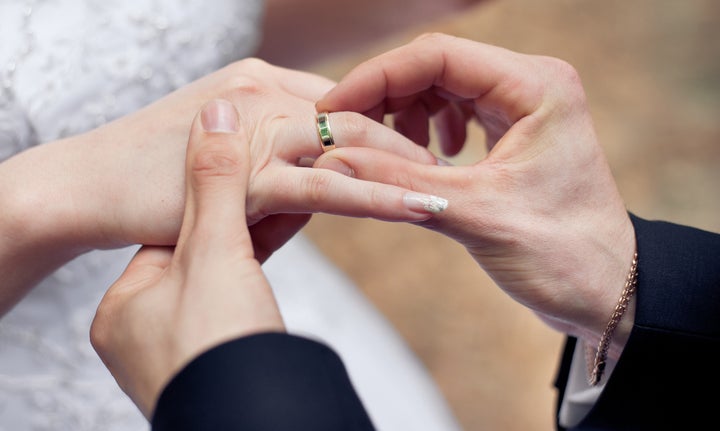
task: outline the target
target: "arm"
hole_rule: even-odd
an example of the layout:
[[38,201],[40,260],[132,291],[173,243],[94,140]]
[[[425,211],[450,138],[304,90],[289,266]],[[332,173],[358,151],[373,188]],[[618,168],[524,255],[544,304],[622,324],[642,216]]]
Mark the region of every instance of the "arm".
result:
[[[353,70],[317,104],[317,110],[362,112],[377,120],[393,113],[396,127],[421,144],[427,144],[428,123],[432,117],[440,132],[441,146],[449,155],[459,150],[465,141],[465,121],[476,120],[486,127],[488,155],[470,166],[434,166],[420,165],[387,153],[363,148],[342,148],[325,153],[314,165],[345,172],[357,178],[399,185],[445,197],[450,202],[446,211],[421,224],[459,241],[507,294],[531,309],[553,327],[596,345],[620,296],[636,248],[633,228],[605,157],[597,140],[579,77],[573,67],[558,59],[525,55],[473,41],[438,34],[421,37],[411,43],[369,60]],[[617,356],[631,328],[623,323],[614,336],[612,353]]]
[[327,346],[311,340],[281,333],[265,333],[242,338],[221,345],[199,356],[174,377],[161,394],[152,422],[153,431],[218,429],[225,428],[248,430],[290,430],[326,431],[345,430],[349,431],[374,430],[373,426],[355,391],[339,356]]
[[[299,162],[304,158],[315,158],[322,152],[316,128],[313,101],[330,88],[332,82],[314,75],[275,67],[255,59],[248,59],[228,66],[196,81],[136,112],[83,135],[33,148],[0,164],[0,203],[3,209],[0,221],[0,270],[4,277],[0,291],[0,313],[5,312],[35,284],[55,269],[86,250],[122,247],[130,244],[171,245],[177,240],[184,202],[183,165],[189,124],[201,105],[210,98],[223,95],[242,109],[242,120],[250,130],[253,165],[247,215],[258,258],[263,261],[308,221],[311,213],[321,211],[354,216],[369,216],[390,219],[421,220],[430,217],[427,212],[406,206],[403,200],[405,189],[353,180],[337,174],[309,169]],[[379,137],[372,145],[398,152],[423,163],[436,163],[433,155],[405,140],[398,144],[393,132],[360,116],[349,114],[334,117],[334,131],[339,146],[358,144],[366,133]]]
[[373,429],[349,381],[339,358],[323,345],[281,334],[285,328],[271,289],[254,254],[249,228],[244,221],[252,161],[247,130],[241,124],[233,105],[226,101],[212,101],[193,122],[187,151],[185,211],[177,247],[143,247],[103,298],[91,328],[91,342],[119,384],[157,429],[276,429],[272,425],[289,421],[302,429]]
[[[618,363],[595,405],[579,429],[686,429],[688,424],[712,423],[714,396],[704,397],[700,388],[717,386],[718,378],[714,370],[720,358],[718,311],[719,264],[718,235],[668,224],[643,221],[627,213],[595,134],[577,73],[560,60],[518,54],[495,47],[442,35],[430,35],[359,65],[316,105],[319,110],[353,110],[378,119],[394,113],[397,127],[420,143],[426,143],[428,119],[433,119],[440,130],[441,147],[450,155],[463,146],[465,121],[478,120],[487,131],[488,156],[473,165],[452,167],[420,166],[388,154],[364,149],[337,149],[322,156],[315,165],[334,169],[356,177],[406,185],[449,198],[448,210],[423,225],[459,240],[505,292],[531,309],[553,327],[595,347],[618,300],[635,248],[640,256],[636,305],[627,310],[615,334],[609,356]],[[568,368],[564,368],[557,383],[564,388]],[[566,366],[573,356],[565,355]]]
[[[639,265],[638,287],[634,325],[625,348],[599,397],[587,414],[573,429],[672,429],[701,429],[714,420],[715,397],[705,395],[720,383],[720,377],[713,371],[720,359],[720,294],[720,234],[664,222],[646,220],[632,216],[638,240],[638,252],[644,256]],[[568,357],[555,382],[560,390],[560,404],[565,394],[569,367]]]
[[84,137],[78,137],[45,145],[28,150],[0,164],[0,208],[0,272],[2,279],[0,286],[0,317],[6,312],[31,288],[54,270],[93,247],[94,238],[103,236],[98,222],[84,209],[101,203],[92,199],[89,189],[95,186],[102,187],[97,178],[82,178],[76,173],[85,172],[90,176],[94,170],[89,158],[78,157],[75,149],[84,145],[79,142]]

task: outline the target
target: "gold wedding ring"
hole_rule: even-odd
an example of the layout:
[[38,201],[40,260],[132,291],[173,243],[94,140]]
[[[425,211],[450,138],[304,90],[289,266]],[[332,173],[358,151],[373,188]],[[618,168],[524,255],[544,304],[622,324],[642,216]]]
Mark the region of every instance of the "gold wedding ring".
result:
[[317,114],[317,128],[321,143],[323,152],[326,152],[335,148],[335,144],[329,122],[329,116],[328,112],[322,112]]

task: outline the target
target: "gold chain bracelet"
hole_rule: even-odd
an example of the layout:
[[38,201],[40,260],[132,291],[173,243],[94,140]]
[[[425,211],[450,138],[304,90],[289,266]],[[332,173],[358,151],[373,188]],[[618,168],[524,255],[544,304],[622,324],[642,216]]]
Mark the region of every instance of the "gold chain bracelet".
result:
[[633,257],[631,268],[629,272],[620,298],[602,335],[596,351],[593,351],[591,347],[587,346],[588,364],[592,363],[589,359],[594,357],[591,368],[589,365],[589,382],[590,386],[596,386],[600,381],[604,372],[608,353],[613,334],[628,307],[629,302],[637,287],[637,270],[638,256],[636,251]]

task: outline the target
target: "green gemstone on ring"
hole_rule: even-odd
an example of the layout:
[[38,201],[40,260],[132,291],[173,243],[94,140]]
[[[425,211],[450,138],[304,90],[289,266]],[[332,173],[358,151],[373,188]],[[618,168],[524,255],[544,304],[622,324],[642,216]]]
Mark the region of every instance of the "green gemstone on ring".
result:
[[334,147],[334,139],[330,128],[328,114],[325,112],[318,114],[317,121],[318,119],[318,131],[321,141],[323,148],[330,147]]

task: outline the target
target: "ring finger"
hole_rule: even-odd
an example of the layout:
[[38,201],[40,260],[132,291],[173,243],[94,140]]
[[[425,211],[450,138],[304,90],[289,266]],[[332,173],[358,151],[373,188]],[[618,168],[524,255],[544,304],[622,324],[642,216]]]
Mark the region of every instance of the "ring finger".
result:
[[[328,130],[336,148],[351,147],[361,147],[372,148],[392,153],[412,161],[423,164],[437,164],[437,158],[428,150],[418,145],[393,129],[357,113],[347,112],[334,112],[327,116]],[[283,146],[279,151],[280,158],[292,162],[305,158],[314,159],[323,154],[323,146],[318,128],[318,114],[306,114],[289,117],[285,117],[282,126],[277,128],[274,138],[276,142],[295,142],[295,144]]]

